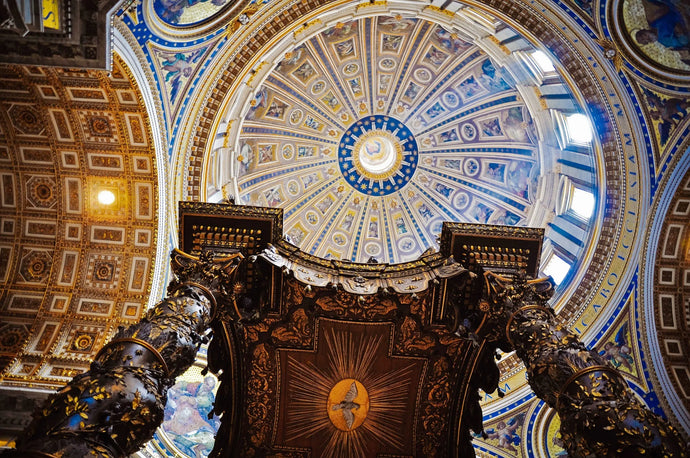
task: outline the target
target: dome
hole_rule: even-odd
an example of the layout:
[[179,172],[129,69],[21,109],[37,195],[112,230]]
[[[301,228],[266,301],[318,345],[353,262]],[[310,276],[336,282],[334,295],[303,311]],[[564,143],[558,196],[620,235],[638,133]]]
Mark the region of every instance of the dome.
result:
[[[436,249],[443,221],[547,228],[542,270],[564,285],[577,274],[578,262],[590,243],[592,227],[590,220],[596,205],[597,176],[593,146],[575,135],[589,127],[569,127],[569,118],[588,120],[549,56],[516,31],[493,16],[466,7],[462,23],[385,12],[327,17],[320,26],[297,43],[288,40],[273,47],[265,60],[276,60],[254,88],[237,97],[219,117],[224,120],[216,135],[234,148],[220,149],[219,155],[232,151],[230,186],[225,187],[241,204],[284,208],[284,232],[291,242],[310,254],[323,258],[396,263],[414,260],[428,249]],[[213,161],[207,168],[207,183],[214,183]],[[217,199],[221,193],[210,187],[209,200]]]

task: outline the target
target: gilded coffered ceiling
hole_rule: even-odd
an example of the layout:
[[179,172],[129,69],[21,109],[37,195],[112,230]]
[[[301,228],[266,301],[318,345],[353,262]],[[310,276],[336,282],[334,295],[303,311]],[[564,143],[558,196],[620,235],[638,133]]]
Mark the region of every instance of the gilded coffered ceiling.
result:
[[[653,360],[662,362],[666,372],[660,375],[662,385],[665,390],[675,390],[679,395],[679,401],[672,405],[674,412],[682,418],[687,418],[690,411],[690,363],[688,357],[690,353],[690,244],[688,236],[690,230],[690,172],[681,173],[684,169],[680,168],[670,177],[673,184],[658,205],[658,214],[654,222],[653,230],[648,247],[648,257],[652,262],[645,268],[645,276],[647,280],[645,325],[648,333],[657,337],[650,340],[647,346]],[[619,358],[624,364],[625,352]]]
[[[12,66],[0,66],[0,196],[0,316],[0,357],[3,385],[56,387],[88,368],[89,362],[118,325],[135,322],[141,315],[151,289],[151,278],[156,249],[158,198],[156,159],[153,150],[148,117],[136,84],[124,63],[116,57],[112,72]],[[102,199],[110,196],[112,203]]]

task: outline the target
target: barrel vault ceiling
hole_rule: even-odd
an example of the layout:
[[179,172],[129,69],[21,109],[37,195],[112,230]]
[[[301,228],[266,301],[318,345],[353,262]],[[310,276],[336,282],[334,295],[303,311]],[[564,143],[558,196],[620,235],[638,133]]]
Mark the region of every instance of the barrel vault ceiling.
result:
[[[116,57],[111,72],[42,67],[0,66],[0,175],[2,182],[0,216],[0,279],[3,285],[0,295],[0,361],[3,387],[57,387],[89,368],[90,361],[118,326],[137,321],[147,303],[151,287],[157,237],[157,166],[149,126],[150,122],[139,91],[126,65]],[[102,190],[111,192],[115,201],[108,205],[100,203],[97,196]]]

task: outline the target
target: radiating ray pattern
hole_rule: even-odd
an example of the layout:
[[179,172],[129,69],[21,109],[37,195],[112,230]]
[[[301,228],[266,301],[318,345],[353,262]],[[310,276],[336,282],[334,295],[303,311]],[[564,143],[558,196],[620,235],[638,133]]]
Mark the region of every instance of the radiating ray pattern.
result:
[[[383,450],[410,453],[413,448],[414,439],[405,433],[414,421],[414,408],[408,403],[415,398],[424,364],[423,359],[415,358],[394,357],[390,355],[391,323],[333,325],[326,319],[321,328],[318,350],[314,353],[305,351],[292,352],[284,350],[286,386],[285,421],[285,446],[296,447],[311,447],[315,456],[335,457],[344,456],[358,457],[371,456],[372,450],[365,449],[365,444],[376,444]],[[327,401],[332,387],[346,379],[353,379],[363,385],[368,393],[369,406],[367,416],[358,428],[344,431],[335,427],[328,418]]]
[[[379,262],[400,262],[414,259],[435,243],[444,220],[497,224],[525,225],[535,198],[539,165],[538,131],[509,71],[491,58],[480,46],[427,20],[387,16],[376,16],[338,24],[298,44],[274,69],[257,90],[237,140],[239,200],[244,204],[275,206],[285,208],[285,230],[292,242],[317,256],[365,262],[374,256]],[[374,166],[372,174],[352,162],[354,144],[346,134],[361,122],[386,119],[408,130],[415,143],[415,166],[407,167],[376,158],[385,166]],[[395,154],[408,154],[407,143],[394,143]]]

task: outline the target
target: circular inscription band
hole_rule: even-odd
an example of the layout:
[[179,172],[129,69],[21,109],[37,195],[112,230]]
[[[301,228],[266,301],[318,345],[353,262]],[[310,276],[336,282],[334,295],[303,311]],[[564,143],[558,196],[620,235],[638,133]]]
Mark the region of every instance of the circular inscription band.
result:
[[358,191],[365,194],[383,196],[398,191],[408,183],[416,170],[418,159],[418,147],[413,134],[403,123],[392,117],[380,115],[374,115],[362,118],[349,127],[342,137],[338,149],[338,158],[340,170],[347,182]]

